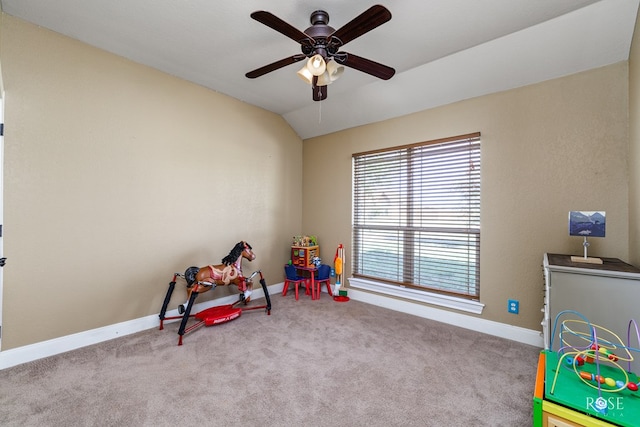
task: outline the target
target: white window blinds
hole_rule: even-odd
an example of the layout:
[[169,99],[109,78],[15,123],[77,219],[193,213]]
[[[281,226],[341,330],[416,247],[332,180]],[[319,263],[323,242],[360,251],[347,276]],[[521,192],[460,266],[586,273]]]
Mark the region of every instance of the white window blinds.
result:
[[480,233],[480,134],[477,133],[389,149],[353,155],[353,275],[398,285],[474,298],[479,298]]

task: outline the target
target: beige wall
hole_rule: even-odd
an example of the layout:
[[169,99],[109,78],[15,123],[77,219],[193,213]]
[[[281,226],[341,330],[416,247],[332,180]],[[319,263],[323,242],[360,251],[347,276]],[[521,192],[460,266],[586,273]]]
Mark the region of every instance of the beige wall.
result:
[[[634,219],[638,217],[638,186],[627,186],[628,173],[638,175],[638,133],[635,129],[637,70],[623,63],[523,88],[474,99],[399,118],[304,141],[303,145],[286,123],[278,116],[50,32],[2,14],[0,57],[6,92],[4,192],[5,254],[2,346],[4,350],[157,313],[172,274],[188,266],[218,262],[238,239],[250,241],[259,257],[244,270],[262,269],[269,283],[280,282],[291,236],[300,232],[319,235],[324,260],[331,260],[338,242],[350,249],[351,199],[351,153],[479,131],[483,133],[481,301],[486,304],[483,318],[540,330],[542,298],[541,260],[543,252],[582,253],[581,240],[567,235],[568,210],[607,210],[607,238],[592,240],[590,255],[638,259],[638,250],[627,243],[639,234]],[[631,86],[632,172],[627,168],[629,81]],[[506,313],[506,299],[520,299],[520,315]],[[203,301],[230,293],[224,287],[202,297]],[[183,293],[173,298],[172,307],[182,298]]]
[[640,265],[640,17],[637,17],[636,24],[631,49],[629,63],[629,113],[630,143],[629,166],[629,180],[630,186],[629,199],[630,209],[629,242],[630,259],[632,264],[636,265]]
[[[179,79],[139,65],[3,14],[1,32],[1,59],[6,94],[4,188],[4,252],[8,259],[4,272],[2,350],[159,313],[171,275],[191,265],[218,263],[240,239],[249,241],[258,256],[252,263],[244,262],[245,273],[261,268],[269,285],[280,282],[291,236],[301,232],[301,172],[302,142],[281,117]],[[237,292],[224,286],[200,297],[199,302]],[[179,287],[169,308],[174,308],[187,297],[184,287]]]
[[[582,254],[582,240],[568,236],[568,211],[573,210],[605,210],[607,214],[607,236],[603,239],[591,239],[590,255],[628,259],[628,233],[627,134],[628,76],[626,62],[518,89],[469,100],[395,119],[304,141],[303,229],[321,236],[325,247],[333,248],[341,242],[350,250],[351,198],[351,153],[481,131],[482,137],[481,300],[486,305],[482,318],[538,330],[542,317],[543,292],[542,257],[545,252]],[[511,298],[520,300],[520,315],[507,314],[507,300]],[[346,275],[350,272],[347,262]]]

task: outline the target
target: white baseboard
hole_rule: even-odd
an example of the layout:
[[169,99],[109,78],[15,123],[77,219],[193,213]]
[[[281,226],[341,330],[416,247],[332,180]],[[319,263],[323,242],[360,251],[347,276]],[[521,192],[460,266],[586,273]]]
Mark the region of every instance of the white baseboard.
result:
[[[543,348],[543,338],[541,332],[430,307],[349,288],[348,292],[351,299],[457,326]],[[159,316],[155,314],[141,318],[37,343],[0,352],[0,370],[69,351],[150,329],[159,327]],[[229,304],[237,301],[237,296],[233,295],[194,305],[194,312],[203,310],[215,305]],[[268,287],[271,296],[282,294],[283,282]],[[253,297],[257,299],[264,296],[264,291],[260,288],[254,290]],[[171,310],[166,313],[167,317],[178,315],[177,310]]]
[[451,296],[429,291],[414,289],[402,286],[391,285],[381,282],[359,278],[349,277],[349,289],[369,291],[387,296],[396,297],[410,302],[412,301],[426,303],[432,306],[448,308],[473,314],[482,314],[485,305],[477,301],[464,298]]
[[544,347],[542,332],[488,320],[463,314],[435,308],[403,300],[386,297],[382,295],[357,290],[352,288],[348,288],[348,294],[351,299],[394,310],[445,323],[479,332],[504,338],[542,348]]
[[[145,317],[82,332],[0,352],[0,370],[69,351],[154,328],[159,328],[160,321],[157,313]],[[195,313],[216,305],[232,304],[238,300],[237,294],[193,305],[193,312]],[[270,296],[282,293],[283,283],[268,286]],[[257,299],[264,297],[264,292],[261,287],[256,286],[251,297]],[[166,317],[179,316],[177,309],[166,312]]]

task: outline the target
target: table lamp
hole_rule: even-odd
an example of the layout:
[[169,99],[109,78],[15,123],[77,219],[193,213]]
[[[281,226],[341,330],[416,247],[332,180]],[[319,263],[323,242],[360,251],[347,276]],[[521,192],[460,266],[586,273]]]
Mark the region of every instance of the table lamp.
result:
[[589,244],[587,237],[605,237],[605,227],[606,223],[605,219],[606,213],[603,211],[569,211],[569,236],[579,236],[583,237],[583,247],[584,253],[583,257],[577,256],[571,256],[571,262],[582,262],[594,264],[603,264],[602,259],[589,257],[587,255],[587,251]]

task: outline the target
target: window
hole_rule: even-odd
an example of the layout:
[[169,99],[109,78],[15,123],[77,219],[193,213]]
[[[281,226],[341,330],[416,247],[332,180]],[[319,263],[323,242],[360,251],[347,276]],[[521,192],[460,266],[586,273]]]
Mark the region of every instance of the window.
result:
[[475,299],[479,298],[480,233],[480,133],[466,135],[353,155],[353,254],[352,265],[354,277],[381,281],[388,284]]

